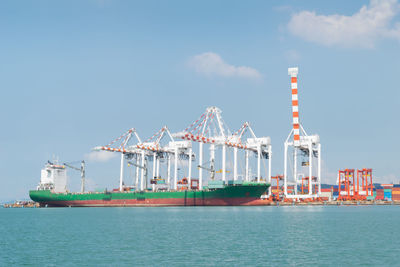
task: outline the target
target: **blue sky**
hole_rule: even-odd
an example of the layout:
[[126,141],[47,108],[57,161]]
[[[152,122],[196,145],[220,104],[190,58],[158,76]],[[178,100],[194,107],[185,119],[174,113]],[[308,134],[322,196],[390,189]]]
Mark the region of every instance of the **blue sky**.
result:
[[[135,127],[144,140],[165,124],[174,132],[182,130],[198,117],[209,105],[222,108],[224,119],[232,130],[238,129],[244,121],[249,121],[258,136],[271,136],[273,148],[273,174],[283,173],[283,143],[291,128],[290,85],[287,67],[299,66],[299,79],[300,119],[308,133],[317,133],[321,136],[324,182],[332,182],[338,169],[372,167],[377,182],[396,182],[400,180],[399,134],[400,128],[398,115],[400,60],[400,6],[396,1],[143,1],[0,1],[0,86],[1,98],[0,113],[2,125],[0,133],[0,200],[26,198],[28,190],[36,186],[44,163],[55,154],[63,161],[88,160],[87,174],[94,187],[99,186],[116,187],[119,165],[117,157],[102,161],[90,156],[91,149],[98,145],[104,145],[131,127]],[[71,190],[79,187],[78,175],[71,170]]]

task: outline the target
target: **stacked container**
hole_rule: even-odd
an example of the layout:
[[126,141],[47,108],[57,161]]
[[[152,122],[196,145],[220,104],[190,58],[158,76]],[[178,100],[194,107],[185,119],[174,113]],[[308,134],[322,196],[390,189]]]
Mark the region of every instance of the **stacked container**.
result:
[[290,186],[288,186],[287,189],[288,194],[293,194],[294,192],[294,185]]
[[337,199],[339,195],[338,187],[339,186],[336,185],[332,186],[332,199],[335,200]]
[[323,201],[331,201],[333,197],[332,196],[332,188],[321,188],[321,192],[320,197]]
[[374,195],[376,200],[384,200],[384,188],[380,185],[375,185],[376,191],[374,191]]
[[384,189],[384,200],[388,201],[392,201],[392,190],[393,184],[382,184],[382,185]]
[[394,186],[393,184],[392,193],[392,200],[395,201],[400,201],[400,184],[395,184]]

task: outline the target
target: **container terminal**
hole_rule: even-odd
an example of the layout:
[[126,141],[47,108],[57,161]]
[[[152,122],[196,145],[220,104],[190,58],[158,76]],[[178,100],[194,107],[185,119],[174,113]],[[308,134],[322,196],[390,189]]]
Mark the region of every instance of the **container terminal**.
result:
[[[298,90],[298,68],[288,68],[290,78],[292,121],[292,128],[284,144],[284,167],[282,175],[271,176],[272,154],[271,138],[267,136],[257,137],[249,122],[244,122],[238,130],[232,132],[222,118],[222,111],[216,107],[210,107],[196,120],[182,131],[171,133],[168,127],[164,126],[151,137],[143,141],[134,127],[130,129],[106,145],[94,147],[93,151],[103,151],[120,154],[120,168],[119,187],[111,190],[103,189],[90,192],[85,189],[85,164],[83,160],[79,167],[69,163],[48,162],[42,171],[40,182],[37,188],[29,192],[30,198],[41,206],[77,206],[82,207],[95,206],[243,206],[323,204],[369,204],[373,203],[384,204],[400,202],[400,185],[384,185],[372,184],[372,169],[349,169],[339,170],[336,185],[323,185],[321,179],[321,146],[319,134],[308,135],[300,121]],[[81,172],[81,192],[72,193],[67,190],[67,167]],[[192,173],[193,168],[197,169],[197,173]],[[209,154],[204,153],[208,147]],[[126,179],[127,173],[130,178]]]

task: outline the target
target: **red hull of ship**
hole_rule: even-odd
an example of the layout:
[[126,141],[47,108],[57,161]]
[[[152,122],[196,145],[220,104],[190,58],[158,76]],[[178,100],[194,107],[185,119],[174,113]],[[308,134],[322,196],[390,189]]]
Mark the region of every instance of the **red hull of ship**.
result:
[[50,201],[46,203],[48,206],[81,207],[118,207],[141,206],[146,207],[151,206],[155,207],[160,206],[262,206],[271,205],[271,201],[258,198],[230,198],[216,199],[218,198],[210,199],[193,199],[170,198],[166,199],[147,199],[143,200],[131,199],[115,199],[107,201],[108,200],[87,200],[65,201]]

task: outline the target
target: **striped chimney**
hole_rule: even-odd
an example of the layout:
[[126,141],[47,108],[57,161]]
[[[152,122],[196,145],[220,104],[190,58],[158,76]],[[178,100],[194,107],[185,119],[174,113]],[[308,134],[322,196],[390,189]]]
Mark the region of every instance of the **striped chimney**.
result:
[[288,68],[288,73],[291,77],[292,100],[292,104],[293,124],[294,142],[294,146],[296,147],[300,146],[300,133],[299,116],[298,101],[297,76],[298,72],[298,68],[296,67],[294,68]]

